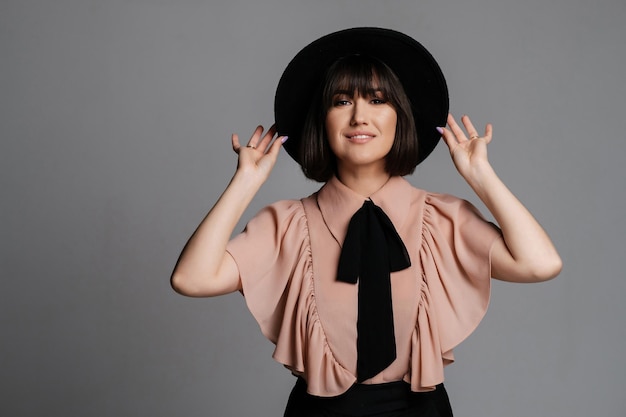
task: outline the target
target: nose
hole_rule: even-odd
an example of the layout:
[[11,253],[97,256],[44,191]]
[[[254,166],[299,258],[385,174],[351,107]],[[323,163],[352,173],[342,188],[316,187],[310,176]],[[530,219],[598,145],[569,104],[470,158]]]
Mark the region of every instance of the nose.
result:
[[367,101],[360,97],[357,97],[354,101],[353,108],[351,124],[354,125],[367,124]]

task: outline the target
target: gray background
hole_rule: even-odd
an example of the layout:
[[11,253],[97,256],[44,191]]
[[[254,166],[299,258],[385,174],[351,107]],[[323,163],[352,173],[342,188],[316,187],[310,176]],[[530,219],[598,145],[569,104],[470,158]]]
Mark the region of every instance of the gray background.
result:
[[[212,299],[187,299],[169,289],[168,277],[184,242],[229,181],[237,162],[228,142],[232,131],[247,137],[258,123],[271,125],[274,88],[286,64],[300,48],[321,35],[347,27],[370,25],[394,28],[417,38],[437,57],[448,79],[453,113],[469,113],[477,123],[494,122],[495,134],[489,156],[500,175],[550,232],[565,262],[563,273],[556,280],[532,286],[495,282],[490,310],[479,328],[456,352],[457,363],[446,369],[447,384],[457,416],[624,416],[626,409],[626,325],[624,254],[625,239],[624,124],[626,97],[626,6],[623,0],[304,1],[96,0],[0,0],[0,183],[1,187],[0,408],[1,416],[279,416],[294,378],[271,359],[272,345],[263,338],[238,294]],[[297,166],[283,152],[271,177],[245,215],[245,219],[273,200],[305,196],[319,186],[304,180]],[[477,200],[453,168],[442,144],[409,180],[419,187]]]

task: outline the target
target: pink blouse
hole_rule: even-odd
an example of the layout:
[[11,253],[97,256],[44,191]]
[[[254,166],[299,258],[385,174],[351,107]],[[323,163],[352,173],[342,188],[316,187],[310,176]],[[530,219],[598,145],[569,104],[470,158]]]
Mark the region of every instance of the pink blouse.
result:
[[[363,205],[364,198],[333,178],[316,193],[301,200],[280,201],[263,209],[248,224],[242,233],[229,242],[228,251],[237,263],[247,304],[265,336],[276,345],[273,358],[307,381],[308,393],[319,396],[337,396],[356,382],[357,294],[359,286],[335,280],[341,246],[351,217]],[[392,294],[397,357],[389,367],[364,383],[381,383],[402,380],[409,382],[413,391],[429,391],[444,380],[443,367],[454,360],[452,350],[474,330],[486,312],[490,291],[490,249],[501,233],[496,226],[486,221],[470,203],[450,195],[434,194],[415,188],[401,177],[392,177],[384,186],[370,197],[391,219],[409,252],[411,263],[409,268],[391,274]]]

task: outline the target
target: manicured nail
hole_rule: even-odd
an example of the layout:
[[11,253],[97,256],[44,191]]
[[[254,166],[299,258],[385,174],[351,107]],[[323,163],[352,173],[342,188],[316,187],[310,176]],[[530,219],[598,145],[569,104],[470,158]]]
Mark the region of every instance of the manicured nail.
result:
[[442,127],[436,127],[436,130],[441,134],[443,134],[444,131]]
[[284,136],[281,140],[282,143],[284,143],[288,140],[288,136]]

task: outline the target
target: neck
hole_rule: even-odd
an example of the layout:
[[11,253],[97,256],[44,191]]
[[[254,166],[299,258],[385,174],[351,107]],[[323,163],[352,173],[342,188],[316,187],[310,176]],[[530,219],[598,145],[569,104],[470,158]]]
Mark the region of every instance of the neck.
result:
[[365,197],[369,197],[377,191],[389,180],[390,176],[388,173],[377,170],[361,170],[355,171],[338,169],[337,178],[345,185],[352,190]]

